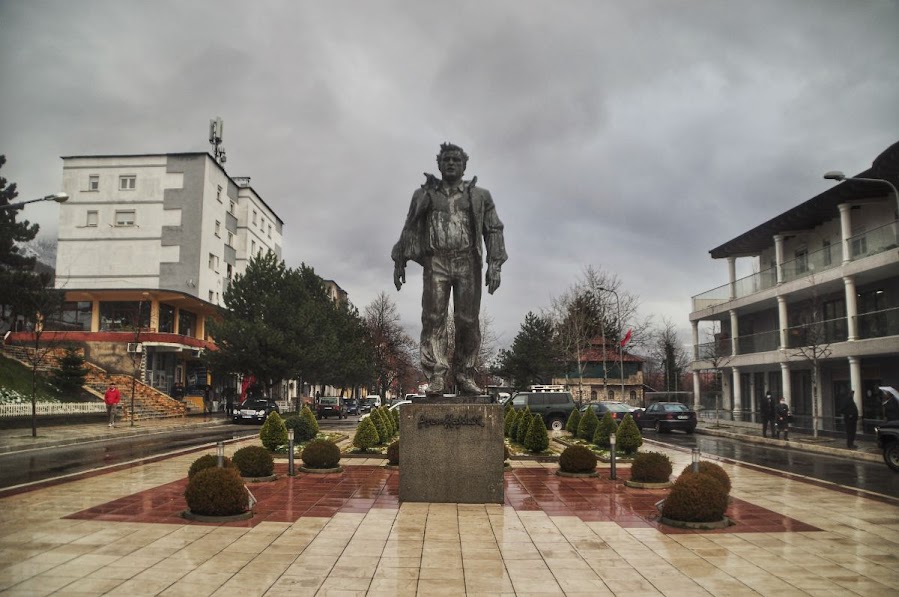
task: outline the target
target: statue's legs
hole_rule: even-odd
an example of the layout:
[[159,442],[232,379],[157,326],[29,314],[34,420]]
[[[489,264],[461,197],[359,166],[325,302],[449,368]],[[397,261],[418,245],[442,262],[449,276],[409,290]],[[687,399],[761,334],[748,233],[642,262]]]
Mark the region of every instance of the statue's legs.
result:
[[424,260],[422,306],[422,329],[420,347],[421,367],[429,383],[429,393],[442,394],[445,389],[445,379],[449,366],[447,356],[447,312],[452,284],[450,268],[451,259],[437,256],[431,256]]
[[473,252],[468,255],[454,259],[453,268],[453,293],[455,336],[455,362],[456,377],[459,387],[459,393],[463,395],[480,395],[484,391],[475,384],[475,371],[481,339],[479,324],[479,315],[482,287],[481,258]]

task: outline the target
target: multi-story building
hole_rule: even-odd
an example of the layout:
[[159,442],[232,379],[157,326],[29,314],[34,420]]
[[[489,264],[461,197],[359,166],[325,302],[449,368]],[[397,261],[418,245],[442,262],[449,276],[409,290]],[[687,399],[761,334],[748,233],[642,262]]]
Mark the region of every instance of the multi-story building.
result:
[[[882,418],[880,386],[899,384],[899,230],[896,188],[899,180],[899,142],[876,157],[871,168],[851,178],[877,179],[873,181],[846,180],[711,250],[711,258],[727,260],[729,283],[694,296],[691,317],[693,333],[694,402],[698,407],[731,409],[735,419],[753,420],[761,397],[768,391],[790,403],[796,424],[811,430],[815,414],[818,430],[841,430],[840,411],[854,391],[854,399],[869,430],[871,421]],[[721,395],[701,392],[701,372],[718,369],[722,374]],[[737,259],[753,258],[754,274],[736,279]]]
[[64,331],[66,340],[84,345],[88,359],[112,371],[131,373],[133,354],[139,350],[142,380],[168,393],[176,381],[188,388],[204,388],[212,382],[198,355],[210,345],[205,326],[223,304],[223,295],[234,275],[244,272],[250,257],[269,251],[281,256],[283,222],[249,184],[249,178],[231,177],[210,154],[200,152],[138,155],[63,156],[63,185],[70,199],[60,206],[56,276],[56,287],[64,290],[67,302],[61,319],[47,323],[44,329]]
[[596,336],[580,358],[580,367],[571,364],[571,368],[564,377],[557,377],[552,380],[553,385],[561,385],[569,389],[576,400],[583,403],[597,401],[622,401],[634,406],[644,406],[645,390],[643,366],[643,359],[624,350],[614,341],[607,341],[601,336]]

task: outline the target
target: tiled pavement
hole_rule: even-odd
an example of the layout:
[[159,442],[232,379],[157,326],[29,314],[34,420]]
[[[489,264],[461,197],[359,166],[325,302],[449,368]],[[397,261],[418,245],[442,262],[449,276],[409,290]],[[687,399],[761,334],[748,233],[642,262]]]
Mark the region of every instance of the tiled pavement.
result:
[[[396,504],[396,473],[379,468],[376,460],[344,460],[347,471],[338,477],[300,476],[253,487],[262,511],[280,513],[251,523],[212,525],[189,523],[170,516],[184,506],[179,490],[196,453],[183,455],[0,497],[0,590],[5,595],[241,595],[603,595],[893,595],[899,583],[899,506],[745,467],[725,464],[733,482],[731,513],[740,523],[724,532],[674,533],[653,522],[648,503],[661,494],[626,490],[603,474],[600,480],[562,480],[550,473],[555,465],[516,460],[507,476],[506,505]],[[690,455],[670,450],[677,472],[686,465]],[[165,519],[137,519],[155,511]],[[228,446],[229,451],[258,440]]]

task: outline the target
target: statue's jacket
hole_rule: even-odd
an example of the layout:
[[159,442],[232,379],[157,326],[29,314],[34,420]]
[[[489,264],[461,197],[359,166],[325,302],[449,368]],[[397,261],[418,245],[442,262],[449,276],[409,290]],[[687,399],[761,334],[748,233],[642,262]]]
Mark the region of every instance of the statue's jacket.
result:
[[[424,259],[430,255],[428,239],[428,215],[433,200],[431,194],[439,192],[440,181],[432,175],[426,174],[426,182],[414,192],[408,214],[398,242],[392,248],[391,259],[404,267],[409,260],[424,265]],[[470,181],[464,181],[465,191],[471,211],[472,238],[477,239],[476,244],[479,257],[483,260],[483,247],[486,246],[486,262],[498,269],[508,258],[504,245],[503,226],[497,215],[494,203],[489,191],[476,186],[477,176]],[[483,246],[480,239],[483,238]]]

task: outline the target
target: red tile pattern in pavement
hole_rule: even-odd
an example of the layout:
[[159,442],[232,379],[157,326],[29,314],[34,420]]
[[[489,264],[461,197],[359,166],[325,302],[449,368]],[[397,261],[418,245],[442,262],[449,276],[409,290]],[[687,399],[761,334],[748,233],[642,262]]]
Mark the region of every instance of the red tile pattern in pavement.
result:
[[[585,521],[613,521],[625,528],[657,528],[666,533],[703,533],[815,531],[819,529],[733,497],[727,514],[737,525],[714,531],[689,531],[660,525],[655,504],[667,494],[667,490],[644,490],[625,487],[626,469],[615,481],[608,479],[608,470],[600,470],[601,478],[566,478],[555,476],[554,471],[541,468],[521,468],[505,473],[505,504],[519,511],[542,511],[549,515],[576,516]],[[326,475],[299,473],[294,477],[287,476],[286,465],[278,463],[275,468],[280,477],[274,482],[249,484],[250,489],[257,500],[254,518],[245,521],[221,523],[225,526],[252,527],[263,521],[292,522],[304,516],[329,517],[339,512],[367,513],[371,508],[399,508],[399,473],[376,466],[348,466],[343,473]],[[187,482],[186,478],[72,514],[66,518],[114,521],[192,524],[180,517],[186,506],[183,495]]]

